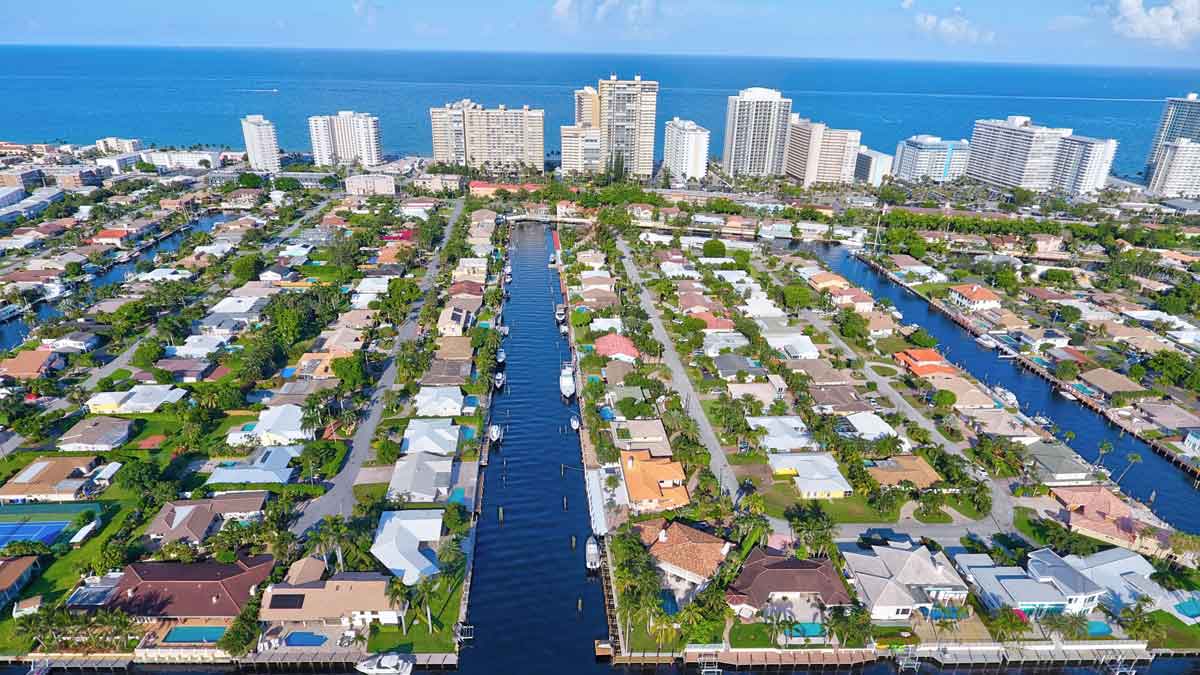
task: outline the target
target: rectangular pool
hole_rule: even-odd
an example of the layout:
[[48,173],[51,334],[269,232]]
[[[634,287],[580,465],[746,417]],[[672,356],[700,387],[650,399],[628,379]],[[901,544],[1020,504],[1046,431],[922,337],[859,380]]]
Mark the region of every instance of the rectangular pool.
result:
[[819,623],[807,622],[795,623],[788,631],[788,636],[795,638],[804,638],[821,637],[825,635],[825,631],[823,625]]
[[1200,617],[1200,599],[1193,597],[1183,602],[1176,604],[1175,608],[1180,614],[1189,618],[1196,618]]
[[1100,621],[1088,621],[1088,633],[1089,637],[1106,637],[1112,635],[1112,629],[1106,622]]
[[227,628],[218,626],[178,626],[171,629],[160,642],[168,644],[193,644],[197,643],[210,644],[217,642],[223,635]]

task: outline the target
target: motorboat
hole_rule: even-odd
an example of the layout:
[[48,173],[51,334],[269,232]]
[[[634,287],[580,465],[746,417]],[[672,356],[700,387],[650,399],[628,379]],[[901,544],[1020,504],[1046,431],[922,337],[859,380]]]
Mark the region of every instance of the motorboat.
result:
[[507,275],[511,275],[513,271],[512,265],[511,264],[507,264],[504,269],[504,273]]
[[504,387],[506,379],[504,372],[496,372],[493,378],[494,386],[498,389]]
[[569,330],[566,324],[561,324],[559,327],[561,335],[565,336],[568,334],[568,330]]
[[13,304],[4,304],[0,306],[0,321],[3,321],[19,315],[22,313],[22,309],[19,305]]
[[589,536],[585,545],[585,562],[586,566],[589,571],[595,571],[599,570],[601,563],[600,551],[598,543],[595,536]]
[[581,425],[579,417],[573,415],[570,419],[570,425],[572,430],[578,431]]
[[986,334],[982,334],[975,339],[975,341],[978,345],[987,349],[995,349],[999,343],[992,337]]
[[491,424],[488,429],[488,437],[491,443],[500,443],[503,437],[503,428],[497,424]]
[[496,362],[498,364],[504,364],[506,360],[506,353],[504,349],[498,349],[495,356]]
[[556,257],[554,253],[550,254],[548,264],[553,265],[556,261]]
[[506,273],[505,276],[505,283],[507,284],[511,284],[512,282],[513,277],[512,277],[511,273]]
[[1007,407],[1019,407],[1019,402],[1017,398],[1010,390],[998,386],[993,388],[993,390],[999,400]]
[[1059,389],[1058,392],[1060,396],[1068,400],[1077,401],[1078,399],[1075,395],[1066,389]]
[[573,363],[565,363],[560,371],[559,380],[560,393],[566,398],[569,399],[576,394],[576,388]]
[[897,321],[903,320],[903,314],[897,309],[891,309],[891,314]]
[[562,304],[558,304],[555,308],[555,318],[557,322],[561,323],[565,322],[566,318],[566,307]]
[[355,669],[365,675],[410,675],[413,669],[414,663],[410,655],[402,655],[394,653],[385,653],[370,658],[356,664]]
[[1031,418],[1034,422],[1042,428],[1049,427],[1053,424],[1050,419],[1042,415],[1038,415]]

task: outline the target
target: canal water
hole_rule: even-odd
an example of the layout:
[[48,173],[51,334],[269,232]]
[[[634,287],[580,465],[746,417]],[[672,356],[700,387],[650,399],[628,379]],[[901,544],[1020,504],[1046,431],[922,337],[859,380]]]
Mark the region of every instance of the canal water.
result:
[[1157,515],[1175,527],[1193,533],[1200,533],[1200,493],[1192,487],[1190,478],[1152,450],[1148,445],[1121,430],[1106,419],[1077,403],[1061,398],[1050,384],[1010,360],[999,359],[998,352],[978,346],[972,335],[945,316],[929,307],[927,303],[852,256],[846,247],[835,245],[819,245],[814,250],[834,271],[878,298],[888,298],[904,315],[903,323],[918,323],[939,340],[939,348],[947,358],[987,384],[1001,386],[1013,391],[1027,415],[1046,415],[1062,432],[1073,431],[1076,437],[1069,443],[1086,461],[1097,462],[1099,446],[1107,440],[1115,449],[1105,457],[1105,465],[1116,479],[1124,471],[1131,452],[1140,455],[1143,461],[1131,468],[1120,484],[1124,492],[1151,506]]
[[[196,232],[210,232],[217,223],[230,219],[227,214],[217,213],[198,217],[191,222],[188,228],[179,231],[149,247],[137,257],[127,262],[115,264],[96,277],[89,285],[94,289],[101,288],[124,281],[128,276],[134,272],[139,261],[145,259],[153,260],[154,256],[161,252],[173,252],[181,246],[189,234]],[[22,343],[30,333],[31,327],[23,318],[18,317],[0,324],[0,350],[6,350]],[[35,315],[40,321],[62,315],[53,303],[42,302],[36,306]]]

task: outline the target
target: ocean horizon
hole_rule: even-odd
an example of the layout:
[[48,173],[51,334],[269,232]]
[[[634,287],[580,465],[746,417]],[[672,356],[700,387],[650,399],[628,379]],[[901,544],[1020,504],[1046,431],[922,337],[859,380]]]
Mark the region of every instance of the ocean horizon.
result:
[[1114,173],[1135,179],[1143,164],[1166,98],[1200,88],[1200,68],[1104,66],[930,61],[892,61],[773,57],[512,52],[203,47],[0,46],[0,55],[10,67],[0,77],[0,88],[7,103],[0,111],[0,138],[20,142],[58,141],[87,144],[103,136],[134,136],[156,145],[242,147],[239,117],[259,113],[274,121],[284,150],[308,152],[307,116],[352,109],[379,115],[384,149],[389,156],[430,153],[429,108],[468,97],[485,105],[529,106],[546,110],[545,143],[548,154],[559,150],[559,126],[572,122],[573,90],[615,73],[625,78],[637,74],[660,82],[656,151],[661,156],[663,125],[674,116],[693,120],[711,131],[710,155],[722,155],[726,97],[752,85],[778,89],[793,100],[792,111],[839,128],[861,129],[863,144],[891,155],[898,141],[919,133],[969,139],[974,119],[1026,114],[1042,125],[1072,127],[1077,134],[1118,139]]

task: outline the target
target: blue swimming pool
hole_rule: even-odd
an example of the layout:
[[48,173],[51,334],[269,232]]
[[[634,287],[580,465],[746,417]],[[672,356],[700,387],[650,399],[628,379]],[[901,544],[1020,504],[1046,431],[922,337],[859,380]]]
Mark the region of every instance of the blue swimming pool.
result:
[[1106,637],[1112,635],[1112,629],[1106,622],[1100,621],[1088,621],[1088,635],[1091,637]]
[[795,638],[804,638],[821,637],[825,635],[825,630],[822,624],[810,622],[795,623],[788,631],[788,636]]
[[927,615],[932,621],[939,621],[945,619],[950,619],[957,620],[960,616],[958,607],[951,606],[949,607],[935,607],[929,610],[922,608],[922,613]]
[[178,626],[171,629],[162,640],[163,643],[172,644],[194,644],[198,643],[211,644],[217,642],[223,635],[226,629],[219,626]]
[[471,440],[475,438],[476,432],[475,428],[463,426],[462,429],[462,435],[465,440]]
[[670,590],[662,589],[660,593],[661,600],[660,603],[665,613],[669,616],[674,616],[678,614],[680,610],[678,603],[674,595]]
[[1097,393],[1094,389],[1085,384],[1076,382],[1078,383],[1072,383],[1072,387],[1081,393],[1087,396],[1092,397],[1096,397]]
[[448,498],[448,502],[452,503],[465,504],[465,489],[462,487],[456,487],[450,494]]
[[613,410],[608,406],[602,406],[599,410],[599,415],[603,421],[610,421],[614,420],[616,416]]
[[474,395],[469,395],[464,397],[464,406],[473,408],[478,407],[479,403],[478,397]]
[[1180,614],[1189,618],[1196,618],[1200,617],[1200,599],[1193,597],[1185,601],[1175,605],[1175,608]]
[[285,637],[284,641],[287,646],[296,647],[316,647],[324,645],[328,639],[325,636],[306,631],[295,631],[290,633]]
[[294,376],[296,372],[296,367],[286,367],[281,371],[281,375],[284,379],[288,379]]

